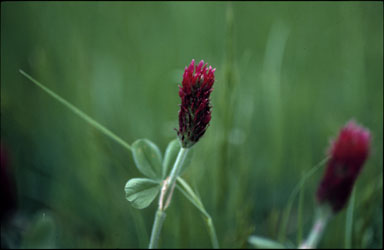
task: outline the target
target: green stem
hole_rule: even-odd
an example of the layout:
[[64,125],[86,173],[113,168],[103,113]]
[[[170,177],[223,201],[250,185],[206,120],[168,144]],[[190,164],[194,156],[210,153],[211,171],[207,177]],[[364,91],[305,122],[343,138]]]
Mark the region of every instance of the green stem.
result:
[[209,232],[210,238],[214,249],[218,249],[219,247],[219,245],[216,233],[215,228],[212,221],[211,216],[207,217],[206,221]]
[[150,242],[149,247],[149,249],[152,249],[157,248],[159,238],[162,226],[166,216],[166,214],[165,212],[161,210],[157,210],[154,223],[152,230]]
[[188,152],[189,152],[189,148],[185,148],[181,147],[176,160],[174,164],[173,168],[169,177],[169,183],[168,181],[169,186],[174,186],[174,184],[180,172],[182,165],[183,164]]
[[285,237],[287,229],[288,222],[290,215],[293,203],[294,200],[297,195],[304,186],[308,178],[310,178],[315,172],[319,170],[328,159],[330,157],[326,157],[318,163],[307,172],[304,175],[300,180],[299,182],[294,188],[289,197],[287,204],[288,204],[284,212],[282,221],[282,225],[279,232],[279,241],[282,242],[285,240]]
[[73,112],[81,118],[100,131],[109,137],[114,140],[125,148],[129,150],[131,150],[131,146],[111,131],[80,110],[73,105],[69,102],[48,88],[20,69],[19,72],[36,85],[55,99],[71,110]]
[[300,249],[311,249],[316,248],[316,247],[322,236],[324,232],[324,230],[328,222],[332,215],[330,208],[326,207],[319,207],[317,211],[316,212],[316,218],[310,233],[308,237],[304,243],[300,246]]
[[164,181],[159,201],[159,205],[158,209],[156,213],[155,219],[152,230],[150,243],[149,245],[149,249],[157,248],[160,233],[162,228],[163,223],[165,219],[165,211],[169,205],[172,198],[173,191],[175,187],[175,183],[177,178],[179,174],[185,159],[190,149],[181,147],[176,160],[173,166],[170,176]]
[[299,243],[302,242],[302,216],[303,204],[304,190],[306,189],[302,188],[300,191],[299,196],[298,207],[297,218],[298,216],[297,221],[298,228],[297,235],[297,244],[301,244]]
[[352,192],[348,208],[347,209],[346,216],[346,220],[345,239],[345,249],[351,249],[352,247],[352,238],[353,220],[354,207],[355,199],[355,193],[356,188],[354,188]]

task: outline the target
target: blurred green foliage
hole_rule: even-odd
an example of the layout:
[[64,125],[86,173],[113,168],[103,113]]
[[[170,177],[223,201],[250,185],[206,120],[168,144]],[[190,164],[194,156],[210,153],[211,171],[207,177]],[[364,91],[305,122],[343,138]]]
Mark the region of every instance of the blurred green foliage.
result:
[[[352,235],[352,248],[382,248],[383,212],[383,2],[235,2],[231,4],[219,2],[1,2],[1,144],[6,148],[17,186],[19,205],[16,217],[23,217],[30,229],[23,231],[23,248],[45,245],[63,248],[120,248],[147,247],[157,202],[143,210],[135,210],[125,199],[124,185],[128,179],[141,176],[134,164],[131,153],[86,123],[23,77],[17,70],[22,69],[130,143],[140,138],[150,138],[164,153],[167,143],[176,137],[179,98],[177,85],[181,83],[183,69],[192,59],[203,60],[217,68],[212,100],[213,108],[211,125],[199,143],[195,145],[192,163],[183,176],[196,189],[213,220],[222,247],[251,247],[246,240],[252,234],[296,244],[298,229],[306,236],[311,226],[315,204],[314,196],[323,168],[308,180],[302,195],[302,206],[298,217],[297,201],[293,206],[286,233],[279,232],[288,197],[305,172],[324,158],[330,140],[349,119],[354,118],[373,133],[372,152],[357,182]],[[206,227],[197,209],[177,191],[167,214],[160,242],[160,247],[211,247]],[[319,247],[344,247],[345,208],[329,225]],[[34,224],[42,211],[50,211],[48,227],[54,228],[54,235],[40,236],[47,226]],[[44,238],[46,243],[37,243],[33,236]]]

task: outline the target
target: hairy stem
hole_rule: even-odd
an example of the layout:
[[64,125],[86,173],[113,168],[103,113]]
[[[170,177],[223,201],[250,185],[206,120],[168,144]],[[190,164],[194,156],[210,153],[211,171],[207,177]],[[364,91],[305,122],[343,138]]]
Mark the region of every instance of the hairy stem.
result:
[[149,249],[152,249],[157,248],[159,238],[162,226],[166,216],[166,214],[165,212],[161,210],[157,210],[155,218],[154,223],[152,230],[150,242],[149,247]]
[[190,149],[181,147],[176,160],[174,164],[173,168],[169,177],[169,186],[175,187],[174,186],[175,182],[180,173],[180,171],[189,150]]
[[185,159],[190,149],[181,147],[176,160],[173,166],[170,176],[164,180],[163,185],[160,196],[158,209],[156,213],[155,219],[152,230],[149,248],[150,249],[156,248],[158,244],[159,237],[166,214],[165,211],[171,202],[173,191],[175,187],[175,183],[178,176],[183,165]]
[[316,248],[316,247],[322,236],[324,232],[326,226],[328,222],[332,215],[330,208],[326,207],[319,207],[317,211],[316,212],[316,218],[310,233],[308,237],[305,241],[300,247],[300,249],[311,249]]

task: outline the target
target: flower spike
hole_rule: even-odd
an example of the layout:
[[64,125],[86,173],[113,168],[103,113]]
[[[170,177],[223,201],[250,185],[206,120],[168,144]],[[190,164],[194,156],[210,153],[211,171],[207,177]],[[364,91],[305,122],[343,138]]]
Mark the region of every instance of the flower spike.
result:
[[327,169],[317,191],[317,200],[320,204],[327,203],[332,207],[333,212],[338,212],[344,207],[349,197],[355,182],[369,154],[371,137],[369,130],[366,129],[358,125],[353,121],[349,121],[341,130],[337,139],[331,143],[331,146],[328,153],[330,158],[327,164]]
[[196,67],[194,58],[188,67],[186,67],[183,75],[182,86],[179,85],[179,95],[181,99],[181,103],[179,113],[179,129],[176,131],[183,148],[189,148],[197,142],[205,132],[211,119],[211,107],[209,97],[212,91],[212,87],[215,80],[214,73],[216,69],[213,69],[210,65],[207,70],[207,66],[202,59]]

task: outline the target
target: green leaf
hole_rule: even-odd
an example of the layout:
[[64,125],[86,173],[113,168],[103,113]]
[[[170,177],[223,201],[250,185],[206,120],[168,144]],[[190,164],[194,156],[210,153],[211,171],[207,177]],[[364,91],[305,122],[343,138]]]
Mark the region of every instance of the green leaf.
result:
[[210,216],[205,209],[199,197],[194,193],[192,189],[185,180],[178,176],[177,181],[178,182],[176,186],[181,192],[192,204],[196,206],[196,207],[205,217],[210,218],[212,218]]
[[[164,179],[167,175],[169,169],[172,169],[173,165],[175,162],[178,154],[181,148],[180,144],[179,139],[175,139],[168,143],[168,145],[164,156],[163,165],[163,170],[162,174]],[[193,153],[192,148],[186,157],[184,161],[183,165],[180,170],[180,174],[178,175],[181,175],[189,165],[190,164]]]
[[150,178],[156,180],[161,180],[162,164],[162,158],[161,153],[158,147],[154,143],[147,139],[139,139],[132,144],[132,150],[134,161],[137,167],[141,173]]
[[257,248],[266,249],[285,249],[286,247],[278,242],[262,237],[256,236],[251,236],[248,238],[248,242],[252,245]]
[[131,201],[132,206],[138,209],[142,209],[148,207],[151,203],[156,197],[161,187],[159,183],[150,179],[144,178],[133,178],[128,181],[125,186],[126,198],[130,203]]

